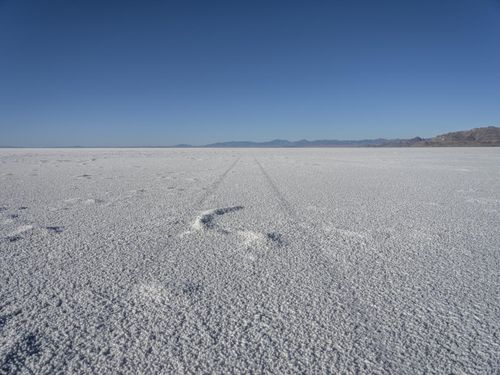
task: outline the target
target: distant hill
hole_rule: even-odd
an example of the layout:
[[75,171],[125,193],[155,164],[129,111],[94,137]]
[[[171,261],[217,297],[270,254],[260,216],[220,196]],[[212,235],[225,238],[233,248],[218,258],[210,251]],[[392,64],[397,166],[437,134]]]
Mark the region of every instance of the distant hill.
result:
[[500,127],[489,126],[470,130],[453,132],[440,135],[433,138],[425,138],[417,137],[409,139],[384,139],[384,138],[360,140],[318,140],[310,141],[306,140],[292,141],[277,139],[265,142],[241,141],[218,142],[202,146],[194,146],[183,144],[172,147],[191,147],[214,148],[294,148],[317,147],[442,147],[465,146],[500,146]]
[[415,143],[415,146],[440,146],[444,147],[455,146],[500,146],[500,127],[489,126],[489,127],[476,128],[471,130],[452,132],[440,135],[428,140],[424,140]]
[[306,140],[292,141],[277,139],[272,141],[264,142],[241,141],[223,142],[210,144],[202,147],[260,147],[264,148],[268,147],[275,148],[287,148],[310,147],[346,147],[353,146],[357,147],[362,146],[376,146],[388,141],[384,139],[364,140],[320,140],[310,141]]

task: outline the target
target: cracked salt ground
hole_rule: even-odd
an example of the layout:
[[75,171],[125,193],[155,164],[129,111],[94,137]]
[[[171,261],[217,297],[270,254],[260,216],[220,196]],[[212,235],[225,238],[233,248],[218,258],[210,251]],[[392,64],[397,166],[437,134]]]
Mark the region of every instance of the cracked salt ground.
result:
[[[4,179],[0,179],[0,373],[42,374],[63,373],[454,373],[492,374],[499,371],[500,222],[498,207],[500,196],[500,149],[436,149],[214,150],[198,149],[0,150]],[[31,175],[36,164],[38,177]]]

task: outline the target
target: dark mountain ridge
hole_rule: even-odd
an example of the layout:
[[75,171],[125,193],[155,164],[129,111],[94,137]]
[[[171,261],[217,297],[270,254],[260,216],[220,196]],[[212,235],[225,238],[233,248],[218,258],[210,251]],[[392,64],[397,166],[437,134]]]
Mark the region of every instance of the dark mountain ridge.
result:
[[416,144],[416,146],[500,146],[500,127],[489,126],[489,127],[476,128],[471,130],[452,132],[440,135],[437,136],[429,140],[424,140],[421,142]]
[[189,147],[212,148],[285,148],[328,147],[449,147],[500,146],[500,127],[490,126],[467,130],[447,133],[431,138],[426,138],[416,137],[409,139],[387,139],[383,138],[359,140],[318,140],[310,141],[306,140],[292,141],[277,139],[265,142],[241,141],[218,142],[201,146],[194,146],[183,144],[172,147]]

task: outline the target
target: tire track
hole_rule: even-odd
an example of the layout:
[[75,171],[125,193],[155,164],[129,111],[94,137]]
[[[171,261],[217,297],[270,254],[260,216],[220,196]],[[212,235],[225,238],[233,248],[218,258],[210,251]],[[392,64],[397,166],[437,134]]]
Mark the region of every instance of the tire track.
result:
[[[199,212],[203,211],[203,206],[206,201],[211,197],[212,197],[217,190],[226,178],[228,174],[232,171],[241,158],[239,155],[222,174],[211,184],[195,203],[191,211],[190,217],[196,217]],[[176,237],[183,236],[190,233],[190,229],[187,229],[179,233],[178,233]]]
[[[304,251],[294,257],[295,265],[301,270],[306,270],[313,274],[317,272],[318,266],[322,267],[324,269],[323,274],[328,275],[332,273],[325,267],[326,262],[322,262],[317,258],[322,258],[321,249],[321,244],[302,226],[297,224],[301,222],[301,218],[293,207],[284,196],[273,180],[259,161],[255,158],[254,160],[258,166],[268,184],[275,195],[284,213],[289,226],[294,228],[294,232],[299,233],[303,244]],[[317,263],[317,267],[312,266],[313,263]],[[323,289],[326,285],[322,285]]]
[[[202,211],[203,204],[214,194],[230,172],[234,168],[241,158],[239,155],[220,176],[211,184],[208,187],[199,198],[195,201],[194,205],[187,210],[187,218],[184,217],[181,219],[184,223],[181,228],[184,227],[184,229],[177,232],[176,235],[169,236],[165,239],[165,243],[173,242],[177,240],[185,235],[190,233],[190,225],[187,229],[185,224],[189,222],[192,217],[196,217],[199,212]],[[155,261],[156,257],[161,257],[164,250],[164,246],[159,246],[155,251],[151,251],[147,260],[145,258],[142,265],[145,274],[147,274],[149,268],[153,268],[157,265]],[[172,264],[172,267],[177,268],[180,263],[180,257],[176,255],[175,260]],[[182,252],[181,247],[177,247],[177,252]]]
[[258,160],[254,159],[260,170],[264,176],[264,177],[278,199],[280,205],[287,215],[291,217],[297,221],[298,216],[295,211],[290,204],[285,198],[274,182],[271,178]]
[[[329,297],[333,287],[336,291],[343,290],[342,297],[351,311],[351,315],[358,318],[354,320],[353,335],[353,346],[357,343],[363,347],[363,342],[366,337],[371,336],[370,331],[365,322],[371,321],[371,316],[367,307],[356,295],[356,291],[349,286],[341,282],[340,275],[346,274],[329,260],[325,258],[321,251],[323,245],[305,228],[296,224],[300,222],[300,217],[262,165],[255,157],[254,159],[266,181],[275,195],[290,225],[294,227],[296,232],[300,234],[302,245],[303,243],[301,254],[297,254],[295,258],[295,262],[305,262],[308,264],[296,264],[299,270],[305,271],[316,279],[312,284],[320,289],[320,293]],[[379,360],[379,364],[382,370],[385,364],[390,362],[386,357],[385,350],[382,346],[381,342],[378,338],[371,343],[371,348],[376,352],[374,353]],[[318,280],[318,275],[323,275],[324,279],[320,277]]]
[[212,196],[219,187],[226,177],[236,165],[242,157],[240,156],[221,174],[217,180],[212,183],[204,193],[198,200],[195,205],[199,207],[201,206],[205,203],[208,198]]

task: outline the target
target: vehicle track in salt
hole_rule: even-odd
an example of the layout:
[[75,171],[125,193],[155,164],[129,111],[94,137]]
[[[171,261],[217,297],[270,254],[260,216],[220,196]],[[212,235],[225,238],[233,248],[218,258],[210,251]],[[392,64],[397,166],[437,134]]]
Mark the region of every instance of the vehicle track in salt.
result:
[[232,171],[239,161],[241,157],[237,157],[235,161],[208,187],[202,195],[196,202],[196,207],[199,208],[212,196],[214,195],[214,194],[225,179],[229,173]]
[[[203,207],[207,200],[215,194],[221,185],[240,160],[242,156],[238,156],[214,181],[210,184],[196,201],[192,208],[188,210],[188,215],[185,216],[188,218],[183,220],[188,223],[188,228],[185,227],[174,236],[169,236],[165,238],[166,242],[170,242],[191,234],[192,224],[189,222],[191,217],[197,217],[200,212],[204,212]],[[148,260],[144,260],[142,267],[145,273],[150,267],[154,267],[157,257],[161,257],[164,250],[163,247],[158,247],[149,254]],[[180,265],[181,257],[177,256],[173,256],[175,260],[172,263],[172,267],[177,269]],[[177,246],[177,252],[182,251],[182,247]]]
[[[196,201],[192,209],[189,210],[188,218],[195,216],[195,212],[200,212],[203,205],[209,198],[213,196],[219,187],[223,182],[226,178],[228,174],[232,171],[242,157],[239,156],[225,169],[223,173],[218,176],[215,181],[210,184]],[[150,254],[150,258],[154,263],[155,256],[158,256],[163,250],[160,248]],[[181,237],[186,234],[191,232],[187,229],[177,233],[176,238]],[[174,237],[169,235],[166,239],[168,243]],[[142,265],[146,271],[147,263],[146,260]],[[176,261],[175,265],[179,264]],[[186,219],[187,222],[190,219]]]
[[[357,317],[354,328],[354,343],[358,343],[363,342],[362,338],[366,337],[371,333],[363,323],[371,320],[367,307],[357,298],[354,290],[348,285],[341,282],[338,276],[344,273],[339,267],[335,266],[330,259],[325,258],[321,250],[322,245],[317,240],[304,226],[298,225],[301,221],[300,217],[262,165],[255,157],[254,162],[257,164],[268,185],[274,193],[290,226],[294,228],[296,232],[300,234],[302,245],[302,252],[294,259],[305,264],[296,264],[296,266],[316,278],[316,275],[328,275],[327,281],[319,279],[315,282],[322,285],[315,285],[323,293],[328,296],[334,291],[343,290],[341,296],[348,307],[352,311],[352,315]],[[389,361],[384,357],[386,352],[382,346],[380,340],[373,340],[372,347],[376,351],[375,355],[379,360],[378,364],[382,369]],[[303,259],[305,255],[308,259]],[[298,276],[300,280],[303,277]]]

